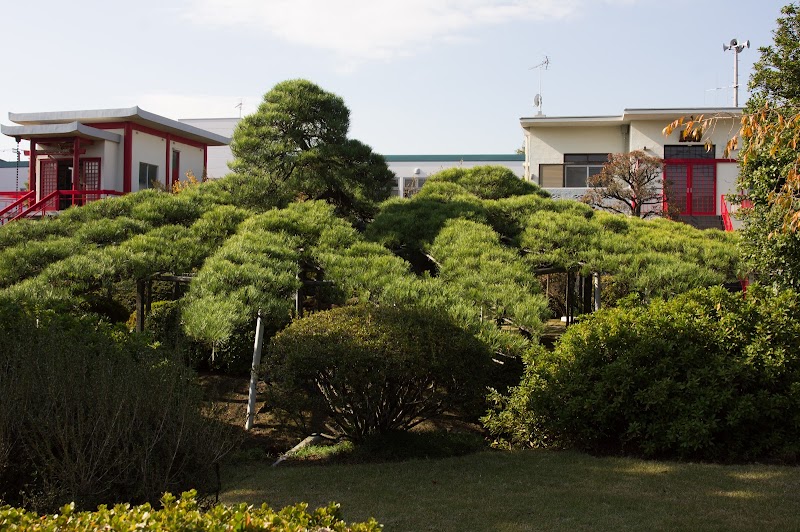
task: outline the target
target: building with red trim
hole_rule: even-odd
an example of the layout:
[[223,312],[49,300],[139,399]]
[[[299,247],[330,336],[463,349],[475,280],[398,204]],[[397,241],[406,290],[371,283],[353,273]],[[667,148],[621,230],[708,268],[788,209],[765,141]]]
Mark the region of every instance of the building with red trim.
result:
[[[742,108],[687,108],[682,109],[627,109],[619,116],[592,116],[554,117],[542,115],[520,118],[525,140],[524,178],[542,186],[556,198],[578,199],[586,193],[589,176],[599,173],[609,154],[640,150],[664,160],[664,176],[668,185],[665,197],[692,224],[702,227],[719,225],[727,207],[724,196],[735,193],[738,169],[735,153],[723,154],[727,141],[739,132]],[[666,136],[661,132],[668,124],[681,117],[700,117],[719,117],[712,130],[704,132],[702,140],[684,137],[679,129]],[[710,141],[710,151],[705,145]]]
[[53,211],[109,195],[122,194],[155,187],[171,188],[173,183],[184,178],[190,172],[200,178],[206,173],[209,146],[226,146],[231,139],[216,133],[145,111],[136,106],[131,108],[37,113],[9,113],[9,119],[17,125],[12,126],[0,125],[0,132],[19,141],[28,140],[31,146],[25,153],[30,159],[26,180],[30,184],[25,204],[36,204],[36,211]]

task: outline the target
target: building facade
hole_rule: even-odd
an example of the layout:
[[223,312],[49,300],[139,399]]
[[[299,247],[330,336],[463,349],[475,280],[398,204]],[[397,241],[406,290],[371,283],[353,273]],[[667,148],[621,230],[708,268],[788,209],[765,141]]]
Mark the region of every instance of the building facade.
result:
[[[627,109],[619,116],[560,117],[538,116],[519,119],[524,132],[525,157],[524,178],[540,185],[557,198],[580,199],[588,189],[587,182],[589,177],[600,172],[609,154],[640,150],[664,160],[663,176],[667,184],[666,196],[672,207],[676,208],[682,215],[691,217],[720,216],[725,208],[723,195],[735,193],[738,168],[735,151],[724,155],[726,142],[738,133],[741,115],[741,108],[688,108],[684,109]],[[666,137],[661,131],[675,119],[717,116],[718,120],[712,130],[704,132],[702,139],[684,136],[679,128]]]
[[112,194],[122,194],[155,187],[168,188],[191,172],[199,178],[205,174],[209,147],[228,145],[227,137],[145,111],[137,107],[130,108],[38,113],[9,113],[9,119],[17,125],[0,127],[1,133],[19,140],[28,140],[31,148],[25,153],[30,159],[26,178],[32,197],[28,200],[40,205],[39,211],[57,210]]

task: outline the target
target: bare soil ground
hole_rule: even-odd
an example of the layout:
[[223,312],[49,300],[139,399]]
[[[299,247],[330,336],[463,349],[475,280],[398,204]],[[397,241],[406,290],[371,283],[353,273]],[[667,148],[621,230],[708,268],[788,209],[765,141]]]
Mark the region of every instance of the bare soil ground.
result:
[[291,447],[297,442],[297,436],[267,413],[262,411],[265,404],[264,400],[266,389],[265,383],[259,381],[257,388],[256,414],[253,426],[248,432],[244,430],[246,419],[249,388],[249,376],[234,376],[211,373],[204,373],[199,376],[199,382],[204,392],[206,400],[211,404],[214,417],[234,428],[241,438],[240,450],[260,449],[268,456],[277,457]]
[[[249,431],[244,431],[249,389],[249,376],[234,376],[212,373],[204,373],[199,376],[199,383],[209,404],[214,418],[232,427],[239,438],[239,451],[246,453],[251,452],[269,459],[276,459],[301,441],[307,434],[300,433],[294,427],[288,426],[271,414],[265,404],[266,384],[259,381],[257,388],[256,414],[253,426]],[[478,424],[464,421],[452,415],[446,414],[419,424],[413,431],[432,431],[482,433],[482,427]]]

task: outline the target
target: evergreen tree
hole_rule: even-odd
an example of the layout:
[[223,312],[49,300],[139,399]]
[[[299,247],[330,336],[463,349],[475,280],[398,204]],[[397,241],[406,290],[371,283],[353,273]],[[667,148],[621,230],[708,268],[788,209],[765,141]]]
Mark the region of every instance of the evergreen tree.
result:
[[230,165],[235,173],[257,180],[271,206],[284,206],[294,199],[322,199],[335,206],[338,213],[358,222],[363,222],[371,218],[377,210],[377,203],[388,197],[395,179],[382,156],[374,153],[369,146],[347,137],[349,126],[349,111],[341,98],[306,80],[296,79],[279,83],[263,97],[263,101],[255,113],[242,119],[234,131],[231,147],[234,158]]

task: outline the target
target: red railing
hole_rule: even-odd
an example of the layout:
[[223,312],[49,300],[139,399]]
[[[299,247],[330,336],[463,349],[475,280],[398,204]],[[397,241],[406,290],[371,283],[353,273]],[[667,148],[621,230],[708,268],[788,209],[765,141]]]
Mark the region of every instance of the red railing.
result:
[[[16,220],[26,217],[36,215],[42,216],[47,212],[58,211],[73,205],[81,205],[113,195],[120,195],[124,193],[114,190],[56,190],[38,201],[30,205],[35,192],[30,192],[4,209],[0,211],[0,225],[9,221]],[[28,207],[22,207],[24,203]]]
[[726,231],[731,231],[735,230],[733,214],[734,215],[740,210],[752,208],[752,201],[748,199],[743,199],[741,196],[735,203],[729,203],[727,199],[726,195],[721,195],[721,213],[724,227]]
[[14,218],[26,208],[35,198],[35,194],[34,190],[29,192],[0,192],[0,197],[12,199],[16,197],[11,203],[0,210],[0,225]]
[[721,197],[721,210],[722,220],[725,231],[730,232],[734,230],[733,225],[731,218],[727,200],[724,194]]

